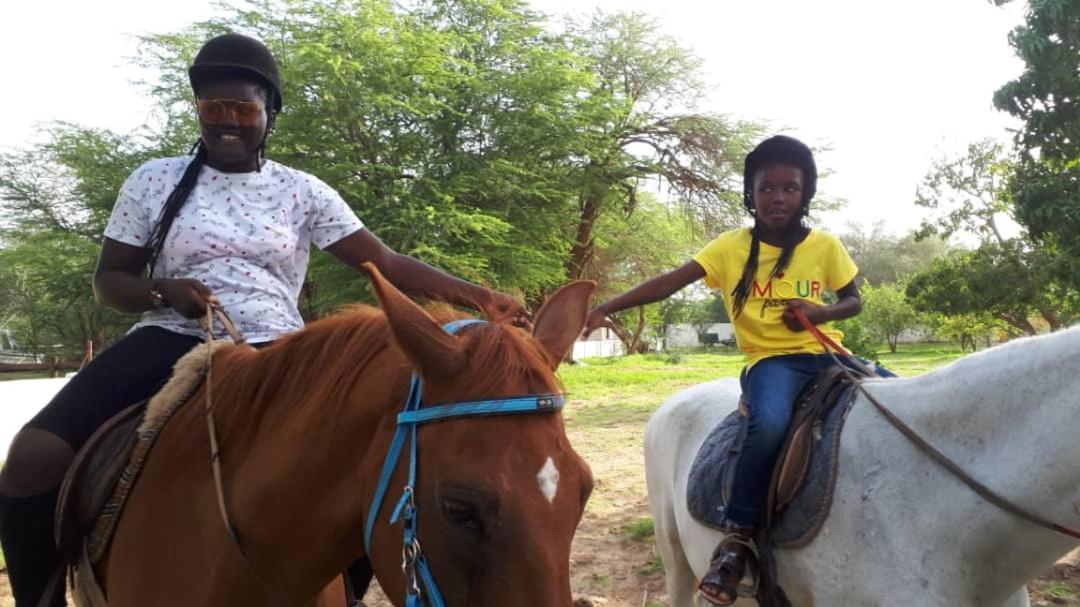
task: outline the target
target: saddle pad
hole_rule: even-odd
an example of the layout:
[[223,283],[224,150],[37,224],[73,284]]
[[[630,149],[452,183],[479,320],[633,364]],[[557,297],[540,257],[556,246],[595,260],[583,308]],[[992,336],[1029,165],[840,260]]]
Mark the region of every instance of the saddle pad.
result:
[[[76,562],[85,546],[86,558],[95,565],[104,555],[128,497],[160,432],[175,411],[191,397],[201,385],[205,376],[207,344],[199,344],[176,363],[172,377],[153,398],[129,407],[102,426],[78,453],[65,479],[56,511],[56,541],[61,553],[69,563]],[[230,344],[222,341],[212,343],[211,352]]]
[[[177,400],[157,417],[153,426],[147,427],[144,420],[137,433],[137,440],[130,451],[130,457],[110,497],[100,509],[92,528],[86,535],[86,549],[91,564],[97,564],[105,553],[124,507],[134,485],[158,436],[173,413],[191,397],[201,384],[205,376],[203,373]],[[127,454],[118,452],[118,458]]]
[[99,512],[112,495],[114,487],[124,472],[125,465],[136,441],[135,429],[142,419],[148,399],[130,406],[112,417],[95,432],[75,457],[69,468],[61,487],[55,515],[55,538],[58,549],[68,562],[73,562],[80,552],[84,537]]
[[[850,387],[840,395],[841,402],[831,410],[821,428],[814,428],[812,454],[805,481],[796,492],[792,501],[774,518],[769,534],[772,544],[778,547],[796,547],[809,542],[820,528],[830,509],[837,468],[839,439],[843,424],[854,400]],[[733,412],[718,424],[700,448],[691,467],[687,487],[687,504],[691,516],[700,523],[715,528],[721,528],[736,462],[745,439],[747,418],[738,412]]]
[[748,418],[738,410],[723,419],[710,434],[700,448],[690,469],[687,490],[687,503],[690,514],[697,520],[706,525],[719,528],[725,519],[726,504],[729,499],[735,466],[745,440]]

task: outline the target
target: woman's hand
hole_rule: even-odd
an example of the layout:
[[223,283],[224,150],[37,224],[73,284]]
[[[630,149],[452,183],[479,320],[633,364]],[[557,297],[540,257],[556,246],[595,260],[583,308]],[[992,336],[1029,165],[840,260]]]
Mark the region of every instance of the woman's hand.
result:
[[595,330],[604,326],[607,320],[607,314],[602,305],[598,305],[591,310],[588,315],[581,336],[583,340]]
[[187,318],[196,319],[206,317],[207,305],[220,305],[219,301],[203,283],[198,280],[189,278],[178,278],[176,279],[160,279],[155,284],[167,306]]
[[490,291],[491,299],[482,305],[482,311],[489,320],[500,322],[508,322],[513,325],[532,331],[532,325],[529,314],[520,302],[508,294],[496,291]]
[[791,299],[786,301],[786,306],[781,318],[786,326],[792,331],[799,332],[805,330],[795,314],[796,309],[801,309],[811,324],[816,325],[821,324],[829,320],[825,306],[821,306],[810,301],[798,299]]

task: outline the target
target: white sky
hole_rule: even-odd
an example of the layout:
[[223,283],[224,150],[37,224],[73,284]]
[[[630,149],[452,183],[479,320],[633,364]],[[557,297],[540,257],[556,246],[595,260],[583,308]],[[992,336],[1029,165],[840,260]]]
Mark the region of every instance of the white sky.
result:
[[[992,93],[1023,68],[1007,43],[1008,32],[1022,21],[1023,1],[996,8],[987,0],[909,0],[905,2],[872,2],[860,0],[532,0],[533,7],[545,13],[588,14],[595,10],[632,10],[654,15],[663,31],[702,58],[710,87],[705,109],[768,122],[775,129],[833,149],[818,160],[835,174],[820,183],[818,190],[850,200],[844,212],[823,218],[827,228],[839,232],[848,220],[865,224],[882,219],[890,232],[899,233],[918,226],[924,211],[912,204],[915,188],[936,158],[961,152],[967,143],[987,136],[1009,142],[1012,118],[993,109]],[[152,105],[130,81],[139,75],[127,60],[135,54],[137,34],[174,31],[215,13],[207,0],[162,1],[158,0],[33,1],[7,3],[0,26],[0,149],[22,145],[36,137],[41,123],[63,120],[125,132],[146,121]]]

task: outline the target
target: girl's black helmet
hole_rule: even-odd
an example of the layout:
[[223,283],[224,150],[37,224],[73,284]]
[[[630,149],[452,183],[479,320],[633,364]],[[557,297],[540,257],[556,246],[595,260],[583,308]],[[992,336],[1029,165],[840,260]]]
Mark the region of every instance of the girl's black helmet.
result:
[[749,212],[753,210],[753,181],[756,171],[766,166],[781,164],[798,167],[803,171],[803,215],[807,214],[811,200],[816,195],[817,169],[811,149],[800,141],[789,136],[777,135],[763,141],[746,157],[744,168],[744,205]]
[[261,41],[236,33],[228,33],[209,40],[201,47],[189,69],[189,79],[193,90],[197,90],[199,83],[214,77],[239,75],[253,77],[267,86],[271,93],[270,104],[275,111],[280,111],[282,106],[282,97],[278,64],[268,48]]

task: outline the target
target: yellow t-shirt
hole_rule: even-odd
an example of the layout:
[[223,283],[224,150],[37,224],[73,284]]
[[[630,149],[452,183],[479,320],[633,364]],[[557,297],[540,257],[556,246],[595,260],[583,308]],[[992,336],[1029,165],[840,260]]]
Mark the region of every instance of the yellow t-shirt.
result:
[[[781,253],[781,248],[761,242],[755,279],[741,314],[736,318],[733,311],[731,293],[740,279],[749,254],[751,237],[749,228],[740,228],[720,234],[692,258],[704,268],[706,285],[722,292],[727,312],[733,323],[738,346],[746,354],[748,367],[765,358],[782,354],[811,353],[818,354],[824,351],[811,334],[805,331],[793,332],[783,324],[781,317],[787,299],[804,299],[823,306],[822,294],[826,288],[835,291],[849,284],[858,274],[857,267],[837,237],[815,229],[795,248],[787,268],[776,278],[769,277]],[[839,343],[844,334],[827,323],[820,326],[822,332]]]

